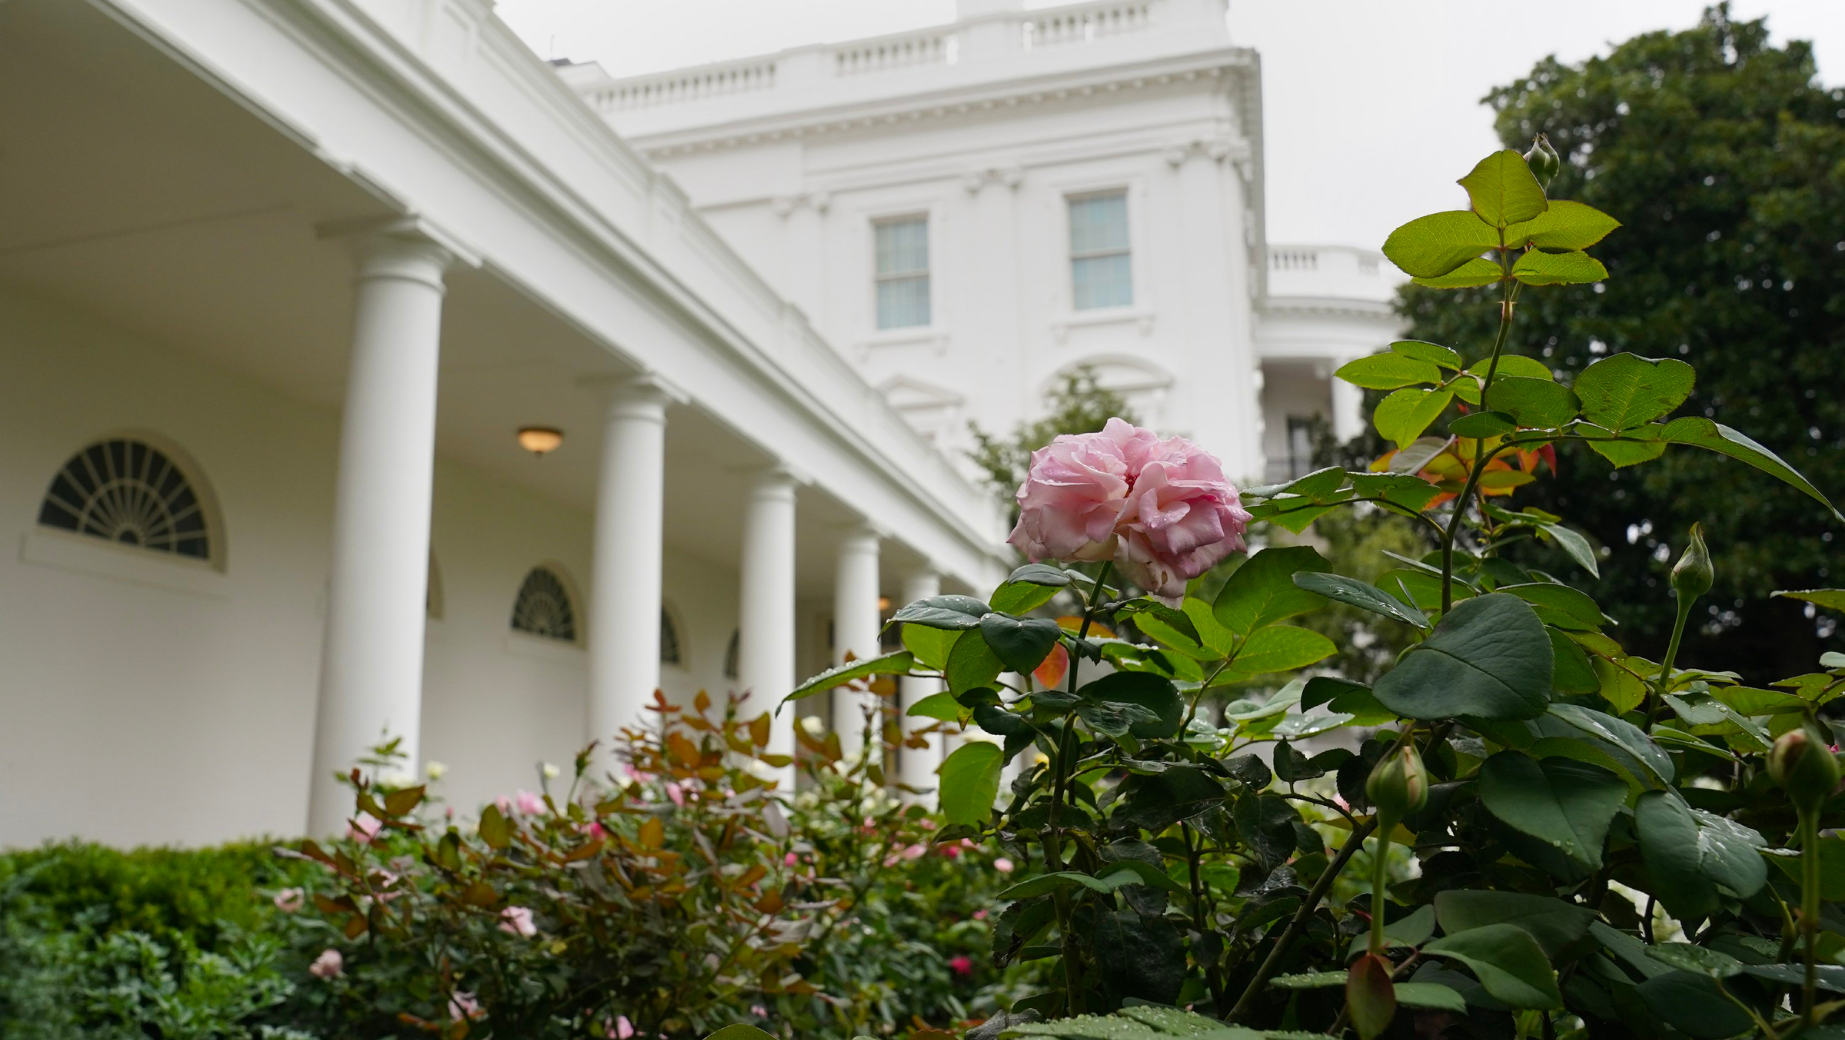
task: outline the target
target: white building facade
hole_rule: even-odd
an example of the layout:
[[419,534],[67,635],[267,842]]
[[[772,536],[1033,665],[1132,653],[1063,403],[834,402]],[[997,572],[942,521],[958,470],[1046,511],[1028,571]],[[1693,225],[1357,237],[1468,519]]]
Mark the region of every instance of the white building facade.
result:
[[[478,0],[3,0],[0,25],[0,530],[16,549],[0,555],[0,847],[74,835],[117,843],[209,841],[337,830],[351,806],[333,779],[385,735],[401,738],[409,763],[448,762],[445,797],[462,808],[537,782],[537,769],[642,718],[656,687],[681,704],[699,690],[751,690],[754,711],[845,654],[874,654],[887,604],[940,590],[984,595],[1011,567],[1001,511],[957,461],[967,419],[998,429],[1031,414],[1045,385],[1074,364],[1096,364],[1154,426],[1199,437],[1245,475],[1273,466],[1286,417],[1333,414],[1330,367],[1389,338],[1388,279],[1370,253],[1267,247],[1261,231],[1260,111],[1255,56],[1227,45],[1216,0],[1166,0],[1032,12],[970,4],[953,28],[627,82],[540,61]],[[927,783],[933,760],[905,759],[905,779]]]
[[1233,45],[1225,26],[1225,0],[1120,0],[1025,10],[1022,0],[960,0],[957,22],[896,35],[818,46],[646,76],[615,78],[595,64],[565,65],[560,72],[606,120],[684,188],[697,210],[788,298],[923,434],[956,457],[969,445],[968,422],[999,433],[1042,412],[1045,392],[1078,366],[1091,366],[1151,427],[1192,437],[1219,454],[1232,478],[1255,482],[1306,466],[1308,420],[1329,419],[1345,437],[1357,432],[1358,400],[1334,389],[1331,370],[1388,342],[1398,326],[1388,304],[1401,276],[1374,251],[1268,244],[1264,228],[1261,75],[1256,52]]

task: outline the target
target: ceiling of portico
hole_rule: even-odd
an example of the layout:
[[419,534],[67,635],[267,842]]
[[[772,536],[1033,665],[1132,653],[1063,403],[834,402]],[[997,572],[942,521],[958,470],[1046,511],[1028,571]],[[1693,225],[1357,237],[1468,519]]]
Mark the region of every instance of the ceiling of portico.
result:
[[[343,245],[316,235],[324,223],[390,215],[381,201],[280,131],[90,5],[69,0],[0,1],[0,282],[223,367],[317,407],[337,411],[343,394],[351,303],[351,261]],[[603,400],[583,379],[623,373],[621,361],[491,270],[452,272],[445,301],[437,453],[585,512],[592,502]],[[735,566],[741,538],[743,468],[766,461],[763,454],[714,417],[681,405],[669,417],[666,524],[669,544],[721,566]],[[797,572],[802,595],[822,596],[831,588],[832,551],[851,509],[814,490],[802,490]],[[563,447],[541,460],[518,448],[513,435],[520,425],[555,425],[567,432]],[[887,553],[887,586],[895,590],[900,570],[916,561]]]

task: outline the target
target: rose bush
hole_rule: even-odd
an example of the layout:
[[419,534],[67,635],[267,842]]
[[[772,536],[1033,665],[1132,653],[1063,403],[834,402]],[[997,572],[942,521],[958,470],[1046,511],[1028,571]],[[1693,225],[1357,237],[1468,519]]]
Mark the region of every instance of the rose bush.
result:
[[[1117,422],[1098,434],[1059,438],[1032,457],[1012,542],[1032,559],[987,599],[940,595],[899,609],[903,650],[814,677],[795,698],[870,676],[933,675],[947,688],[910,712],[985,731],[994,742],[964,742],[941,766],[944,838],[969,838],[1027,867],[994,906],[993,963],[1048,963],[1048,983],[970,1035],[1150,1040],[1162,1036],[1388,1036],[1728,1038],[1845,1036],[1845,919],[1838,910],[1845,815],[1832,714],[1845,685],[1845,653],[1831,652],[1795,677],[1741,675],[1711,661],[1680,662],[1681,635],[1722,561],[1693,527],[1672,580],[1678,627],[1654,658],[1618,638],[1622,607],[1505,558],[1504,548],[1532,539],[1558,547],[1592,575],[1606,553],[1556,515],[1516,506],[1517,491],[1556,469],[1556,444],[1575,441],[1621,469],[1689,448],[1720,454],[1803,491],[1834,521],[1844,520],[1824,494],[1772,451],[1707,414],[1674,417],[1696,379],[1688,363],[1610,352],[1565,383],[1510,339],[1521,295],[1608,279],[1589,249],[1621,226],[1610,216],[1545,192],[1562,159],[1539,137],[1528,155],[1498,151],[1461,178],[1468,208],[1417,218],[1391,234],[1384,252],[1425,287],[1491,287],[1499,325],[1492,342],[1462,347],[1407,340],[1340,368],[1338,377],[1384,394],[1372,422],[1393,448],[1365,469],[1327,468],[1281,485],[1236,490],[1195,447]],[[1242,560],[1209,598],[1179,596],[1259,522],[1298,533],[1335,509],[1395,513],[1427,532],[1432,552],[1394,556],[1367,581],[1335,573],[1310,545],[1267,548]],[[1337,648],[1321,633],[1289,622],[1338,602],[1397,628],[1404,651],[1368,683],[1323,668]],[[1845,589],[1778,593],[1845,612]]]

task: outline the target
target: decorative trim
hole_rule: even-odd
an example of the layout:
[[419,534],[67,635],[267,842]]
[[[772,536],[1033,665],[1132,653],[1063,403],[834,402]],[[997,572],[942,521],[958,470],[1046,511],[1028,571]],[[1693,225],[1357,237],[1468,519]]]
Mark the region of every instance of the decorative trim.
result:
[[28,530],[21,539],[20,560],[28,564],[161,590],[220,600],[229,600],[226,575],[210,562],[166,553],[150,553],[146,550],[72,532],[36,526]]

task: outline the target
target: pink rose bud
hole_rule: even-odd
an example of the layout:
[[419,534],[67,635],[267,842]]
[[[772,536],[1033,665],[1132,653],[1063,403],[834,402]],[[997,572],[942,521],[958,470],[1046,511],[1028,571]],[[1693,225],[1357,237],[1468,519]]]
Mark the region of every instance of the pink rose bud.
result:
[[630,1021],[625,1015],[617,1016],[613,1035],[619,1040],[630,1040],[635,1035],[635,1031]]
[[305,904],[305,891],[299,887],[291,887],[280,890],[274,897],[273,901],[275,906],[283,912],[292,914],[301,910]]
[[988,917],[988,912],[985,908],[974,910],[972,917],[976,920],[984,920]]
[[685,804],[685,797],[682,785],[676,782],[669,782],[664,785],[665,792],[676,807],[683,808]]
[[998,857],[993,862],[993,867],[999,872],[1003,874],[1009,874],[1015,869],[1015,865],[1009,858],[1003,857]]
[[1026,479],[1016,494],[1021,516],[1008,540],[1031,560],[1098,561],[1112,558],[1127,579],[1155,594],[1169,598],[1183,596],[1185,583],[1245,546],[1243,535],[1252,515],[1242,508],[1238,490],[1225,479],[1219,460],[1183,438],[1160,439],[1153,433],[1112,417],[1100,433],[1063,435],[1033,454]]
[[473,993],[462,991],[457,991],[452,994],[449,1004],[449,1010],[452,1020],[459,1021],[464,1019],[481,1017],[482,1011]]
[[312,962],[308,969],[311,975],[323,979],[332,979],[340,976],[343,971],[343,956],[337,949],[327,948]]
[[542,815],[548,810],[540,795],[524,790],[519,790],[515,797],[515,803],[518,813],[525,815]]
[[511,906],[502,910],[498,927],[501,931],[522,937],[529,938],[535,935],[537,931],[530,908],[518,906]]
[[948,965],[955,974],[967,977],[973,973],[973,962],[967,955],[958,955],[948,960]]
[[382,821],[365,812],[361,812],[350,821],[347,835],[347,839],[363,844],[369,844],[379,832],[382,826]]
[[798,862],[798,857],[794,852],[790,851],[784,855],[784,865],[788,867],[794,867]]

